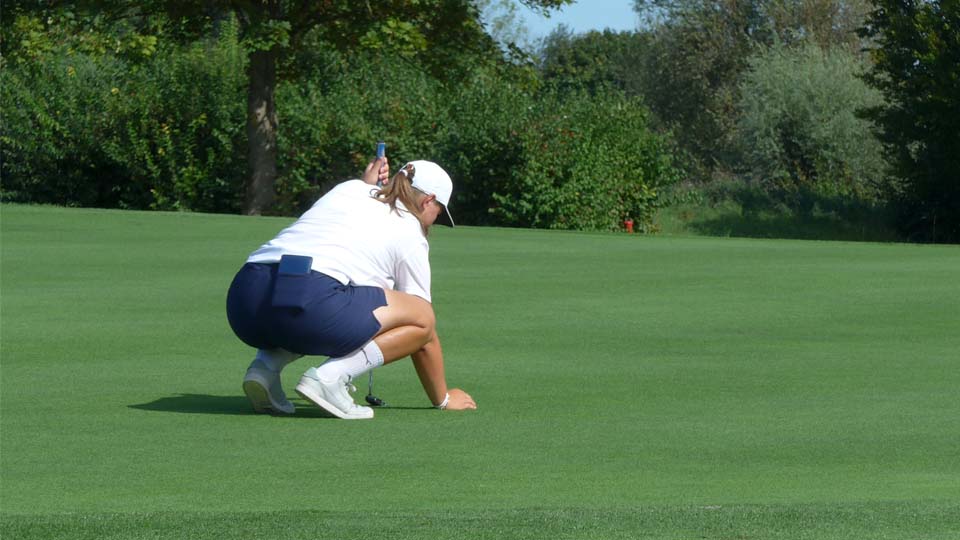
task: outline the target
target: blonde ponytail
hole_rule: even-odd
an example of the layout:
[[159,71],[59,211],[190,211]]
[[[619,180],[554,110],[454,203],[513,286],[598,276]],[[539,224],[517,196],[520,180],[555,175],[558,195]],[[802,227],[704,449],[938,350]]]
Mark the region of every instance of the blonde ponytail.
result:
[[[412,181],[416,171],[412,164],[408,164],[395,174],[388,184],[380,188],[374,195],[376,199],[388,205],[395,212],[400,215],[403,210],[398,208],[397,201],[401,202],[406,211],[414,215],[419,221],[422,215],[421,202],[426,195],[412,187]],[[428,229],[424,227],[424,235]]]

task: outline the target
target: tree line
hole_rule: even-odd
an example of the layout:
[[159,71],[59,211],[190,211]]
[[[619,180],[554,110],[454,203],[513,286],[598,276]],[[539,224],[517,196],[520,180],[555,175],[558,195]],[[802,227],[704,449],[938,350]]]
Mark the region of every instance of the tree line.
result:
[[[960,82],[960,9],[955,1],[915,2],[844,0],[634,0],[641,23],[636,31],[574,34],[562,28],[532,49],[492,37],[523,33],[486,22],[480,11],[493,3],[462,0],[392,0],[374,3],[273,1],[260,2],[9,2],[0,21],[2,48],[0,98],[3,114],[0,192],[4,200],[95,206],[280,214],[296,214],[337,181],[357,174],[378,140],[387,140],[393,161],[429,157],[445,164],[458,180],[454,203],[466,224],[611,230],[628,218],[650,231],[656,210],[684,199],[736,198],[746,211],[761,207],[802,214],[884,212],[911,241],[960,241]],[[525,3],[545,12],[569,0],[532,0]]]

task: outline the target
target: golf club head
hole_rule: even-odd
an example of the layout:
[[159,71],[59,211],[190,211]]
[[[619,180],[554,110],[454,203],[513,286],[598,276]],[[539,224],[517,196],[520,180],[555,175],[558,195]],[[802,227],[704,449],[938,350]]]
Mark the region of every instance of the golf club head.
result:
[[386,405],[384,401],[377,397],[372,395],[373,394],[369,394],[365,396],[366,402],[370,405],[374,407],[380,407]]

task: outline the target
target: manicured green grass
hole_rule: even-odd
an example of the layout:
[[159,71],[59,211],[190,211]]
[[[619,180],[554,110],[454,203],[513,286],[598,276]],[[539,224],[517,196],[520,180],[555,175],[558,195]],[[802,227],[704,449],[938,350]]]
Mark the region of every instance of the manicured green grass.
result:
[[[233,337],[224,317],[225,290],[247,253],[279,231],[290,219],[4,206],[0,207],[2,270],[0,314],[0,538],[895,538],[954,539],[960,537],[960,362],[960,247],[942,246],[639,236],[468,228],[433,230],[431,237],[435,300],[450,382],[471,392],[481,408],[471,414],[431,411],[408,361],[377,370],[377,393],[392,406],[365,423],[324,419],[299,400],[294,418],[252,415],[239,384],[253,352]],[[283,374],[289,391],[309,363],[305,358]]]

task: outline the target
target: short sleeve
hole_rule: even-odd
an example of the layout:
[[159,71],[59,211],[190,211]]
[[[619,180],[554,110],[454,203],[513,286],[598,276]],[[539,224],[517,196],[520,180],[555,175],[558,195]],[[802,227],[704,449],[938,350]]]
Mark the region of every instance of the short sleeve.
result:
[[429,246],[424,238],[421,242],[408,244],[397,258],[395,273],[395,289],[402,292],[421,297],[431,303],[431,271],[429,263]]

